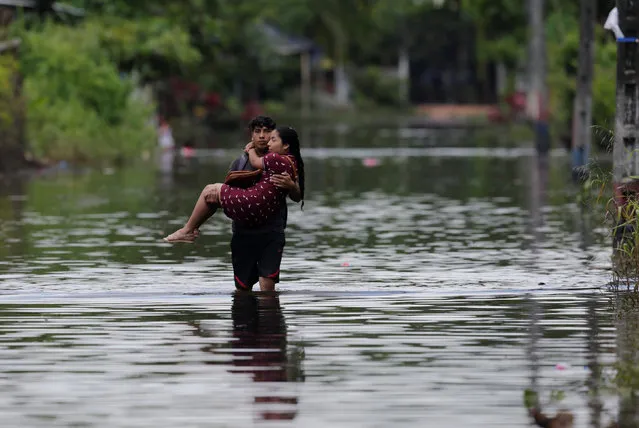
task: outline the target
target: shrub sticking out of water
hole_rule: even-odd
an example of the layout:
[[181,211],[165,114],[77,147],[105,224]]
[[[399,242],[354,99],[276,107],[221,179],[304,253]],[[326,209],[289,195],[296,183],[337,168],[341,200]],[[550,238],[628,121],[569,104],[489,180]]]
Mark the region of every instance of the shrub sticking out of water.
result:
[[639,200],[633,195],[628,197],[626,204],[622,206],[618,207],[613,202],[609,205],[615,208],[614,218],[615,223],[612,229],[613,237],[613,282],[617,287],[622,286],[628,290],[632,289],[635,292],[639,291],[639,218],[637,214],[639,213]]
[[[639,198],[635,195],[628,193],[626,197],[626,202],[623,206],[619,206],[614,197],[613,177],[611,171],[603,171],[593,160],[588,167],[590,172],[583,184],[578,198],[580,203],[589,205],[591,209],[604,213],[604,225],[609,230],[612,243],[612,275],[611,290],[616,291],[623,289],[639,292]],[[602,142],[608,151],[612,151],[614,140],[613,132],[602,127],[595,127],[594,131]],[[632,179],[639,179],[639,177],[628,177]]]
[[100,44],[96,32],[83,27],[66,27],[47,23],[40,31],[25,31],[23,35],[22,69],[25,76],[25,94],[27,101],[27,130],[30,149],[37,157],[59,160],[112,163],[118,160],[136,155],[154,142],[154,134],[148,123],[154,106],[146,106],[130,98],[133,87],[131,80],[120,76],[114,63],[110,61]]
[[175,41],[184,39],[172,34],[168,43],[165,39],[152,38],[153,44],[139,42],[136,31],[138,27],[128,28],[116,22],[109,25],[99,20],[88,20],[74,27],[48,23],[28,29],[16,24],[13,31],[24,41],[21,48],[21,70],[24,77],[24,93],[27,104],[27,137],[30,149],[35,156],[52,160],[67,160],[95,163],[112,163],[136,157],[155,144],[155,132],[150,120],[154,113],[154,105],[133,96],[136,83],[127,75],[121,75],[117,65],[119,60],[131,60],[142,49],[151,50],[154,55],[163,59],[166,53],[162,48],[166,45],[175,50]]

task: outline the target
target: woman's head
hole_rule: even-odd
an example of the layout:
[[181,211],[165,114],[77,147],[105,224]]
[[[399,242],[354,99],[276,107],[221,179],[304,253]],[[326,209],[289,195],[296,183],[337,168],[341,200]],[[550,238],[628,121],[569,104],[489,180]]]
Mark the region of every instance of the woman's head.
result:
[[301,155],[299,138],[297,132],[291,127],[279,127],[271,134],[271,138],[269,142],[269,151],[275,153],[292,155],[295,158],[297,163],[298,175],[297,179],[299,184],[301,196],[302,200],[304,197],[304,163]]
[[282,155],[291,153],[291,148],[297,146],[299,149],[299,141],[297,133],[293,128],[285,127],[281,127],[275,129],[271,134],[268,144],[269,152],[277,153]]

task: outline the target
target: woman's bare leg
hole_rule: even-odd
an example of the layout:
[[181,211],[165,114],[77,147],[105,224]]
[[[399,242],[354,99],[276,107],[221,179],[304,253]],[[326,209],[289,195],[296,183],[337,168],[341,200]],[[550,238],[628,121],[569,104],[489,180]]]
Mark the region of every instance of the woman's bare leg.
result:
[[172,234],[163,239],[168,242],[193,242],[199,235],[199,227],[214,214],[219,206],[221,183],[216,183],[206,186],[203,190],[197,200],[191,215],[183,228],[179,229]]
[[[196,230],[207,220],[214,214],[219,206],[219,183],[207,185],[201,193],[197,201],[190,217],[184,227],[188,231],[192,231]],[[207,203],[206,197],[212,202]]]

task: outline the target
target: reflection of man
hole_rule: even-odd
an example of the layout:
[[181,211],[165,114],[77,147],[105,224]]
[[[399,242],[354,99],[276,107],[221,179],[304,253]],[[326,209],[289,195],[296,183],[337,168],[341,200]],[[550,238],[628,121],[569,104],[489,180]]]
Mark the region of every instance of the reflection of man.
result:
[[[233,339],[230,343],[233,358],[231,372],[236,373],[251,373],[253,382],[303,382],[300,352],[294,351],[287,355],[287,331],[278,296],[271,293],[258,296],[250,292],[235,291],[232,308],[233,330]],[[258,412],[260,419],[269,420],[292,420],[297,416],[297,396],[283,395],[275,395],[276,391],[267,396],[255,396],[254,403],[260,406]],[[200,330],[199,333],[206,336],[206,332]],[[216,348],[205,348],[214,352]]]
[[[280,267],[285,241],[285,231],[288,213],[286,204],[282,204],[280,215],[274,216],[266,225],[256,228],[250,228],[233,223],[233,236],[231,242],[232,261],[236,288],[245,290],[250,289],[258,280],[261,291],[274,291],[275,285],[279,280]],[[259,156],[264,156],[268,151],[268,142],[276,124],[270,117],[258,116],[250,121],[249,126],[252,142]],[[289,175],[283,174],[272,178],[275,185],[287,189],[292,200],[298,203],[301,199],[299,186]],[[248,159],[248,155],[244,153],[231,164],[230,171],[250,171],[254,170]]]

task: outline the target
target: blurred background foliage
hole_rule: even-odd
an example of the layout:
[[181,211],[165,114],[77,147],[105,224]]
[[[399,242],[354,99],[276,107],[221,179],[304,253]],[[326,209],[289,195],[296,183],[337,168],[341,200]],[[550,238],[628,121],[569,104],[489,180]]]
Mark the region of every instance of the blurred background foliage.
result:
[[[177,1],[69,0],[65,2],[37,1],[39,11],[17,10],[12,23],[0,38],[20,37],[23,41],[19,56],[19,71],[24,78],[29,150],[39,158],[115,162],[139,155],[153,146],[157,117],[170,120],[180,141],[206,145],[208,134],[198,135],[196,130],[235,127],[257,110],[279,115],[300,110],[300,56],[281,53],[282,44],[306,43],[311,55],[314,106],[317,113],[336,108],[361,111],[389,108],[405,115],[407,106],[440,103],[507,105],[509,98],[521,91],[526,69],[527,31],[525,2],[518,0],[189,0]],[[579,36],[577,3],[571,0],[548,1],[546,27],[553,135],[566,136],[570,130]],[[598,25],[594,90],[594,125],[610,128],[614,112],[614,74],[616,49],[613,37]],[[347,73],[350,93],[347,105],[336,104],[332,97],[340,83],[335,75],[342,69]],[[5,59],[0,62],[0,79],[8,79],[16,65]],[[607,1],[598,1],[599,25],[613,6]],[[409,60],[408,77],[399,73],[402,51]],[[272,41],[264,27],[274,28],[281,40]],[[401,92],[403,78],[408,78],[407,94]],[[0,105],[0,121],[7,108]],[[0,104],[8,99],[0,93]]]

